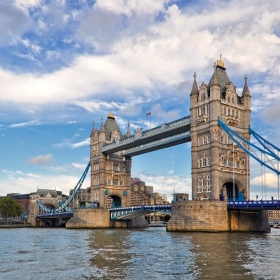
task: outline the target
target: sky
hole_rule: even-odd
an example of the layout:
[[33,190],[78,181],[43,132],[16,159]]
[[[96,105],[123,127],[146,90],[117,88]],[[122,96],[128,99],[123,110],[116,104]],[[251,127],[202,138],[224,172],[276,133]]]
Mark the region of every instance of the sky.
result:
[[[244,82],[244,76],[248,74],[248,84],[252,98],[252,128],[280,148],[279,111],[280,101],[280,2],[272,0],[206,0],[200,1],[150,0],[1,0],[0,6],[0,195],[35,192],[37,188],[62,190],[66,195],[76,185],[89,160],[89,137],[93,123],[96,128],[100,127],[101,119],[105,119],[111,110],[124,134],[129,121],[132,132],[140,126],[143,130],[189,115],[189,97],[193,81],[193,73],[196,72],[198,85],[209,82],[213,72],[213,63],[222,56],[229,77],[241,95]],[[191,144],[188,143],[132,158],[132,175],[153,186],[155,192],[166,194],[170,199],[173,191],[191,193]],[[278,197],[277,176],[266,170],[266,174],[262,176],[260,164],[251,160],[251,199]],[[90,186],[90,180],[88,175],[82,188]],[[151,119],[145,115],[151,110]],[[261,184],[265,175],[265,185]]]

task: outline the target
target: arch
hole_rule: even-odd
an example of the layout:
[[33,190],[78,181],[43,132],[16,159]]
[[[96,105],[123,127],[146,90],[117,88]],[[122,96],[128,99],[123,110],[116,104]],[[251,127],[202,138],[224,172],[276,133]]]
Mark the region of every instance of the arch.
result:
[[115,195],[114,195],[109,196],[113,199],[112,200],[111,208],[120,207],[122,206],[121,199],[119,196]]
[[243,201],[245,200],[244,195],[244,193],[239,191],[243,188],[242,187],[240,183],[241,182],[236,181],[235,180],[233,184],[233,181],[231,180],[227,180],[223,185],[223,186],[226,190],[228,200],[231,201]]

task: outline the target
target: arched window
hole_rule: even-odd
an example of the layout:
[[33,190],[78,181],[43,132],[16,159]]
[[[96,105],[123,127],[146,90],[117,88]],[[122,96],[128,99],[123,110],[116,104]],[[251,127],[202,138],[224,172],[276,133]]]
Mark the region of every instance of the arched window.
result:
[[232,102],[234,105],[235,100],[236,99],[232,98]]

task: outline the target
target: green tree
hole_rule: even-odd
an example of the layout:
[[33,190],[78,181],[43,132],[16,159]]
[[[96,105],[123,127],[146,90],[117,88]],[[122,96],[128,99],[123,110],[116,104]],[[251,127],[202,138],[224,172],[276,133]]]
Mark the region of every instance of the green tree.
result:
[[0,214],[1,214],[5,224],[7,220],[7,218],[12,217],[17,217],[21,215],[22,211],[21,206],[15,201],[10,197],[7,196],[7,197],[0,198]]

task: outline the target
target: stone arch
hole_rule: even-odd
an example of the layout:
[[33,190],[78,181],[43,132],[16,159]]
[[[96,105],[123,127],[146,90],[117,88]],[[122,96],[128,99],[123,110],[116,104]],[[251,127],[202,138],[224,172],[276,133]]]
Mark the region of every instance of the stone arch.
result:
[[[244,193],[240,191],[244,189],[242,184],[239,180],[235,179],[233,182],[233,178],[232,178],[225,180],[223,183],[223,189],[225,189],[228,201],[244,201]],[[223,190],[221,190],[221,193],[223,193]]]
[[117,195],[110,195],[110,197],[112,200],[111,208],[117,207],[121,207],[122,206],[122,202],[120,197]]

